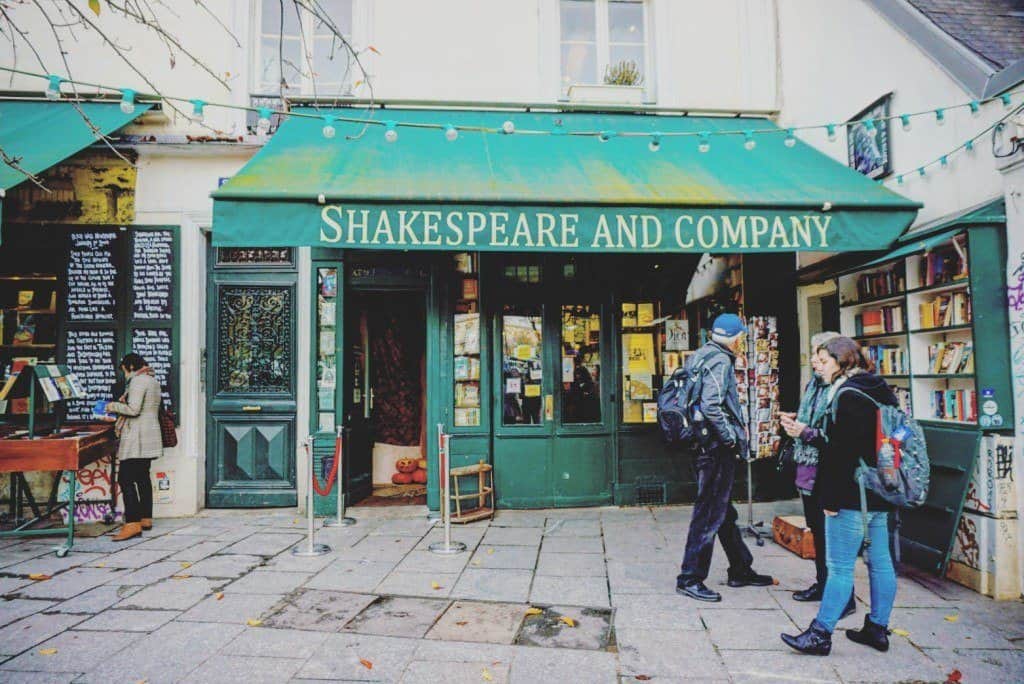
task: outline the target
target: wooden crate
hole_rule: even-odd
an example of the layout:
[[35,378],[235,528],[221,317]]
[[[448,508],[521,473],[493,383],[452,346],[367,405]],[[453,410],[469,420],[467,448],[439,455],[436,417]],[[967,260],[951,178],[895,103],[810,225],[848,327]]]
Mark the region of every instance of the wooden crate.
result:
[[805,518],[801,516],[776,516],[772,525],[773,537],[776,543],[786,548],[802,558],[807,559],[815,559],[815,554],[813,534],[806,526]]

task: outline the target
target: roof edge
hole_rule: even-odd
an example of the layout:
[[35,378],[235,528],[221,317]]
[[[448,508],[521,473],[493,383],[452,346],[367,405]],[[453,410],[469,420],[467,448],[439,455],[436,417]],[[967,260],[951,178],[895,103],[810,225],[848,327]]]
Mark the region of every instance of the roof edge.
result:
[[995,97],[1012,88],[1024,82],[1024,58],[1014,62],[992,75],[989,79],[983,95],[985,99]]

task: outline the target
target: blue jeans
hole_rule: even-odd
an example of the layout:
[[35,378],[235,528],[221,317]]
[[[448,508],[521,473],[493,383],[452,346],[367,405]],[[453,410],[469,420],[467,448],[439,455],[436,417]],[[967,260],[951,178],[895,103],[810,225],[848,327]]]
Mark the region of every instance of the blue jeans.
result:
[[[816,622],[832,633],[850,598],[854,584],[854,566],[864,538],[862,514],[859,510],[843,509],[836,516],[825,515],[826,552],[828,575]],[[869,512],[867,514],[870,544],[867,548],[867,563],[869,572],[871,603],[870,620],[876,624],[887,628],[896,593],[896,577],[889,546],[888,512]]]

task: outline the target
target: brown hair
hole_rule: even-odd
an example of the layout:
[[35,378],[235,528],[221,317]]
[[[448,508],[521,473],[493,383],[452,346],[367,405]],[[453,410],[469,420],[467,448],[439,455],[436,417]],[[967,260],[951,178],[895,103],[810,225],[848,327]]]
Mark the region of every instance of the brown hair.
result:
[[874,371],[874,364],[866,357],[859,344],[848,337],[840,336],[829,341],[821,348],[838,362],[840,373],[845,373],[854,368],[858,368],[868,371]]

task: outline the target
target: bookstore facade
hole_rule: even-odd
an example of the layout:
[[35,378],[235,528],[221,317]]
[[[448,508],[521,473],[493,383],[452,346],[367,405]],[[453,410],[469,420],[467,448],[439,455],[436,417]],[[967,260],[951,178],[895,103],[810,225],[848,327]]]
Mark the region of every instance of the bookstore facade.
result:
[[[665,378],[705,339],[708,322],[721,310],[741,311],[753,325],[739,373],[749,405],[755,457],[771,455],[779,402],[795,405],[799,392],[794,250],[858,251],[886,249],[913,219],[917,206],[801,144],[745,150],[740,134],[715,137],[716,154],[699,154],[692,138],[662,139],[659,152],[625,138],[602,145],[590,136],[500,135],[463,131],[453,143],[434,131],[402,128],[399,141],[390,144],[372,129],[358,140],[325,144],[317,120],[289,119],[253,161],[216,191],[208,291],[210,377],[207,462],[207,506],[253,505],[277,487],[283,502],[290,492],[284,477],[259,483],[250,466],[278,447],[265,435],[282,435],[276,464],[288,463],[287,447],[303,434],[316,435],[315,461],[322,464],[340,427],[347,434],[344,477],[351,504],[371,495],[382,485],[425,486],[428,506],[437,509],[436,448],[439,427],[451,436],[452,465],[491,463],[498,506],[520,508],[688,501],[696,490],[685,459],[665,449],[657,429],[654,399]],[[439,120],[500,128],[507,119],[519,130],[743,130],[751,121],[686,117],[409,110],[391,114],[409,122]],[[295,349],[299,325],[308,329],[309,349]],[[307,363],[308,390],[295,381],[299,363]],[[255,324],[278,326],[268,335]]]

